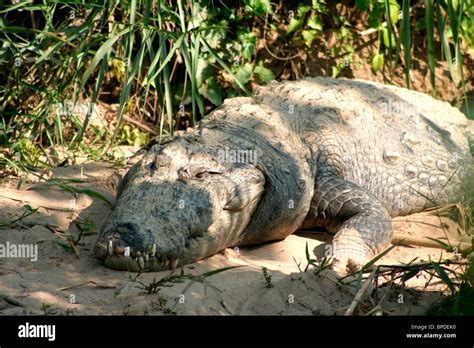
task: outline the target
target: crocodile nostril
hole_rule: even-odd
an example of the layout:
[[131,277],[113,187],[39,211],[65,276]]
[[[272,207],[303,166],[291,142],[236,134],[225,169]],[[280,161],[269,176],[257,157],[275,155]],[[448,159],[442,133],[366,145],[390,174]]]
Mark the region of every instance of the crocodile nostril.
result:
[[122,223],[117,226],[116,229],[117,232],[122,235],[125,234],[134,234],[138,231],[136,226],[134,225],[136,224],[128,223]]

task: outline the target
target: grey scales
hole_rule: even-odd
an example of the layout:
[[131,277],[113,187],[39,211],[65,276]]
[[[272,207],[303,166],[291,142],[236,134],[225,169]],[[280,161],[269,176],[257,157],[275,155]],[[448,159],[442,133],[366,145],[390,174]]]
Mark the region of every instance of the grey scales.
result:
[[141,160],[130,169],[119,186],[116,203],[103,225],[95,247],[95,254],[107,267],[118,270],[141,271],[157,271],[170,269],[208,257],[230,247],[243,246],[283,239],[298,230],[322,227],[334,234],[331,249],[334,270],[343,273],[358,268],[386,248],[392,239],[392,217],[419,212],[436,205],[459,201],[463,193],[463,184],[472,172],[472,155],[468,141],[474,134],[473,122],[447,103],[436,100],[425,94],[397,87],[366,81],[317,77],[296,81],[274,82],[257,90],[254,97],[240,97],[228,99],[195,127],[181,133],[170,140],[151,146]]

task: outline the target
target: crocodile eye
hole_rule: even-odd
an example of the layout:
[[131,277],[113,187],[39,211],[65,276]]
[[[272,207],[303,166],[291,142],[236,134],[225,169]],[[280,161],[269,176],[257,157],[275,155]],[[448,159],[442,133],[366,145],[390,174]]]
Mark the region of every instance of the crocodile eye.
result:
[[215,175],[222,174],[222,172],[215,170],[208,169],[207,167],[183,167],[178,170],[178,176],[179,180],[183,181],[190,180],[197,180],[206,178],[212,175]]
[[193,177],[197,179],[202,179],[207,177],[211,175],[222,174],[221,172],[217,171],[210,170],[202,168],[199,169],[195,171]]
[[207,177],[209,173],[208,171],[204,170],[205,171],[200,171],[196,173],[194,173],[194,177],[198,179],[201,179]]

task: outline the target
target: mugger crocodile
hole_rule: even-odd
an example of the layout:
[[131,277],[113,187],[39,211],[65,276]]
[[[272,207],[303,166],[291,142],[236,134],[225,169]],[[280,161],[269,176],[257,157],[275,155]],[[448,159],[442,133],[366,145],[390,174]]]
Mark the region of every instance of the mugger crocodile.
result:
[[173,268],[208,257],[228,247],[242,246],[283,239],[297,230],[322,227],[335,234],[332,243],[333,269],[342,273],[360,266],[389,245],[392,235],[391,217],[419,212],[434,205],[460,201],[463,184],[472,170],[472,156],[467,138],[474,134],[473,122],[447,103],[436,100],[422,93],[366,81],[324,78],[310,78],[300,81],[273,83],[259,89],[254,98],[242,97],[228,99],[197,126],[184,132],[167,143],[153,145],[139,162],[130,169],[120,184],[115,207],[104,223],[95,247],[95,254],[108,267],[119,270],[156,271]]

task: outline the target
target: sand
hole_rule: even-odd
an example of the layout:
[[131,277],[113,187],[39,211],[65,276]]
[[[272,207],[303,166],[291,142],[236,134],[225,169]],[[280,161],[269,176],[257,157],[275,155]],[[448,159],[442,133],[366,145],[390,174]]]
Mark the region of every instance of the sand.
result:
[[[190,315],[344,315],[361,285],[355,277],[339,281],[331,270],[327,269],[317,272],[317,267],[309,266],[307,271],[306,244],[311,258],[321,253],[331,236],[325,232],[298,233],[280,241],[252,247],[226,250],[214,256],[177,270],[139,274],[115,271],[103,267],[93,254],[93,248],[99,228],[111,207],[100,199],[83,194],[74,194],[44,181],[18,186],[18,179],[2,180],[0,190],[0,244],[37,246],[37,259],[12,257],[0,258],[0,315],[161,315],[165,314]],[[430,278],[427,273],[421,273],[402,284],[379,286],[388,281],[389,277],[378,277],[378,288],[371,287],[353,314],[422,315],[438,300],[449,293],[444,283],[435,278],[426,286]],[[117,170],[104,163],[91,163],[82,165],[55,169],[51,175],[56,178],[79,178],[86,182],[69,184],[75,187],[100,192],[108,201],[113,201],[118,179]],[[395,233],[446,239],[458,239],[458,225],[448,218],[425,213],[394,219]],[[387,265],[457,257],[452,253],[433,248],[398,246],[377,263]],[[60,246],[67,243],[67,234],[77,240],[81,226],[84,235],[75,248]],[[38,209],[35,213],[19,221],[11,223],[25,212],[24,204]],[[207,272],[234,267],[206,277]],[[147,290],[154,281],[154,291]],[[371,310],[379,303],[378,311]]]

